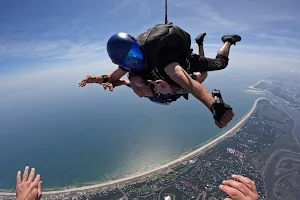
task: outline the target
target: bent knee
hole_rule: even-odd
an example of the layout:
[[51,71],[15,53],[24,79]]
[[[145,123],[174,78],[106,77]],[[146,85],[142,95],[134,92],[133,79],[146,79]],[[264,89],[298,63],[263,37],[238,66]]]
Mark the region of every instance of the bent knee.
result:
[[216,57],[217,61],[218,59],[220,63],[219,64],[219,68],[223,69],[227,67],[228,66],[229,58],[225,56],[218,54]]

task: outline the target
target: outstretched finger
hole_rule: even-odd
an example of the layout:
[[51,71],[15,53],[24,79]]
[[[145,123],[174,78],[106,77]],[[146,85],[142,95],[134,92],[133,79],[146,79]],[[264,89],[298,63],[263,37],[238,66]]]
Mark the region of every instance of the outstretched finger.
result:
[[247,197],[243,194],[238,190],[229,186],[225,185],[220,185],[219,188],[230,197],[233,199],[244,199]]
[[39,181],[38,186],[38,198],[39,200],[42,196],[42,181]]
[[19,171],[17,172],[16,181],[17,185],[21,183],[21,171]]
[[31,170],[28,180],[28,182],[32,182],[34,178],[35,174],[35,169],[33,168],[31,168]]
[[108,86],[110,91],[113,91],[113,87],[114,88],[112,84],[111,84],[109,85]]
[[34,180],[34,185],[37,186],[38,186],[38,185],[40,181],[40,175],[38,174]]
[[107,88],[107,84],[104,84],[103,87],[105,91]]
[[22,181],[25,182],[26,182],[28,178],[28,174],[29,166],[26,166],[24,171]]
[[83,87],[83,86],[87,83],[83,80],[79,82],[79,86]]
[[245,196],[251,196],[252,192],[244,183],[239,182],[232,180],[226,180],[221,183],[224,185],[230,186],[230,187],[235,189],[239,191]]
[[256,192],[256,187],[255,182],[248,178],[240,175],[232,175],[232,179],[233,178],[245,184],[251,191]]

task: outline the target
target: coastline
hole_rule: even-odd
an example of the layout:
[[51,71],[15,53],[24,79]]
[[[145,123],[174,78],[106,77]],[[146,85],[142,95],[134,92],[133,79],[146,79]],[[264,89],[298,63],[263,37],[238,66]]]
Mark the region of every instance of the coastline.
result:
[[[203,144],[198,148],[174,160],[159,166],[147,171],[131,175],[130,176],[114,180],[112,180],[102,183],[91,185],[66,189],[51,191],[49,191],[43,192],[43,195],[49,195],[65,193],[75,192],[103,187],[121,183],[143,177],[147,175],[149,176],[152,173],[160,171],[165,169],[180,162],[186,161],[187,160],[202,152],[208,148],[210,148],[215,144],[228,136],[243,124],[251,115],[255,110],[258,102],[259,101],[266,98],[261,97],[257,99],[252,107],[249,112],[242,117],[239,122],[235,124],[235,125],[225,132],[220,133],[219,135]],[[0,195],[5,196],[15,196],[15,191],[14,193],[6,192],[0,192]]]
[[266,82],[268,80],[265,80],[273,76],[273,75],[272,71],[271,74],[268,76],[263,78],[253,85],[251,86],[247,86],[247,88],[259,90],[260,89],[256,88],[254,87],[262,82]]

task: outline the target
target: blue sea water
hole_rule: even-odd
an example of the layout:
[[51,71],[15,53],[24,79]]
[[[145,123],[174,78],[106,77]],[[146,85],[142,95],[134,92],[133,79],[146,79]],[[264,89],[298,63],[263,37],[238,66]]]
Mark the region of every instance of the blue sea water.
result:
[[[6,190],[15,189],[15,176],[18,170],[22,170],[27,165],[33,166],[42,177],[44,189],[69,187],[90,183],[100,182],[141,171],[171,160],[204,143],[227,129],[221,129],[215,126],[211,114],[203,104],[190,95],[190,101],[182,99],[168,106],[163,106],[152,103],[148,100],[139,98],[127,87],[116,88],[114,92],[105,91],[98,85],[89,85],[84,88],[79,88],[77,84],[80,80],[77,76],[61,82],[48,79],[37,84],[18,85],[18,87],[8,89],[4,87],[0,90],[1,97],[0,102],[0,161],[0,188]],[[250,69],[230,69],[219,72],[211,72],[203,85],[210,91],[214,88],[220,88],[223,95],[224,101],[233,107],[236,116],[227,128],[231,127],[244,115],[250,110],[257,97],[244,92],[247,86],[253,85],[264,77],[268,75],[269,71],[257,73]]]

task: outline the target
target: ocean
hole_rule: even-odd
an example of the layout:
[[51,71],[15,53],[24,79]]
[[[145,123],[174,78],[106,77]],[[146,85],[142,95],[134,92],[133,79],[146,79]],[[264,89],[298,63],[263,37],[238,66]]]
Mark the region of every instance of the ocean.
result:
[[104,91],[100,85],[89,85],[84,88],[79,88],[78,83],[82,77],[72,77],[62,82],[54,79],[38,80],[37,83],[21,84],[8,88],[3,86],[0,90],[0,138],[0,189],[9,191],[15,189],[15,177],[18,170],[23,170],[26,165],[36,168],[37,173],[41,174],[44,190],[64,188],[96,183],[124,176],[151,168],[171,160],[197,147],[233,126],[250,110],[258,96],[245,93],[247,88],[271,73],[267,71],[258,73],[253,70],[240,68],[228,69],[218,72],[211,72],[203,85],[210,91],[215,88],[220,88],[225,102],[233,107],[235,114],[234,120],[224,129],[220,129],[215,125],[211,114],[205,106],[191,95],[188,101],[181,99],[169,106],[163,106],[152,103],[148,100],[139,98],[127,87],[116,88],[114,92]]

